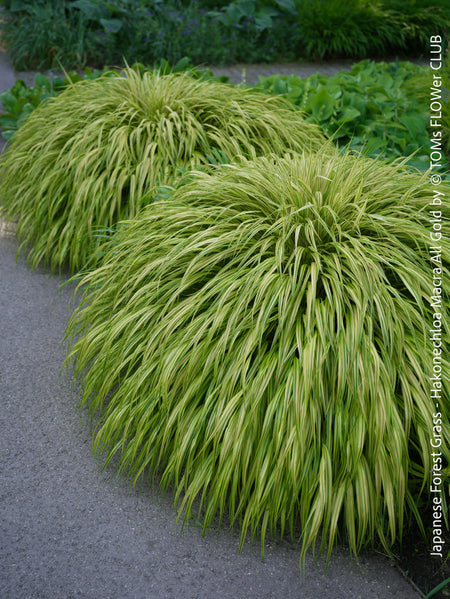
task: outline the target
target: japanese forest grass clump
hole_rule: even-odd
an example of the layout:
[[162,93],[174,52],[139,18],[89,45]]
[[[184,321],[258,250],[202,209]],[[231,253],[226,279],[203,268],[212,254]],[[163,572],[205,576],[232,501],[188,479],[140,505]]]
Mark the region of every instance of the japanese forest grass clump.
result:
[[[252,534],[290,530],[302,525],[302,555],[321,533],[330,550],[336,538],[346,539],[355,555],[366,544],[381,542],[386,549],[400,536],[408,515],[420,518],[416,503],[427,498],[431,465],[430,439],[439,434],[443,458],[448,460],[450,435],[447,418],[428,396],[433,363],[429,338],[434,316],[429,303],[433,265],[442,271],[442,341],[448,333],[448,316],[450,243],[443,239],[439,264],[430,262],[428,253],[430,188],[423,178],[392,165],[349,155],[331,157],[322,151],[314,155],[262,158],[219,169],[214,173],[195,173],[195,179],[174,190],[172,198],[146,206],[137,219],[123,223],[109,243],[102,265],[82,278],[83,297],[65,332],[69,343],[67,363],[83,382],[82,401],[96,422],[93,447],[106,460],[119,455],[121,470],[135,476],[160,473],[162,486],[174,485],[176,507],[189,519],[197,498],[206,531],[216,514],[242,526],[242,542],[249,528]],[[448,399],[450,388],[448,375],[442,377],[441,397]],[[448,373],[450,364],[442,351],[442,372]]]
[[284,100],[216,82],[196,80],[186,74],[138,73],[129,68],[124,78],[107,76],[70,85],[64,92],[37,108],[15,134],[10,148],[0,161],[0,198],[4,215],[17,221],[17,232],[23,247],[29,248],[29,263],[33,267],[43,260],[54,270],[68,264],[72,272],[85,267],[103,239],[97,231],[112,228],[119,220],[132,218],[143,205],[151,200],[154,188],[172,183],[183,171],[206,164],[217,155],[229,160],[274,152],[317,150],[326,142],[318,127],[305,122],[300,114]]

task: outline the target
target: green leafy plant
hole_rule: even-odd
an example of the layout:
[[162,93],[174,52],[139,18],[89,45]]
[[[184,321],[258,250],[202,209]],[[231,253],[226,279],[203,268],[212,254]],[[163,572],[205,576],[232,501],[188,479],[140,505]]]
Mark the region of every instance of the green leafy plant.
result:
[[143,7],[144,2],[136,2],[136,0],[122,0],[119,2],[112,0],[107,2],[100,0],[74,0],[71,4],[71,8],[77,8],[84,14],[86,18],[99,24],[106,30],[114,34],[126,28],[131,17],[131,12]]
[[163,56],[171,63],[176,62],[181,56],[188,56],[194,63],[203,64],[207,63],[218,64],[225,62],[229,52],[224,26],[219,22],[211,18],[206,9],[200,9],[196,3],[189,3],[188,6],[182,7],[169,5],[160,10],[155,12],[154,21],[151,30],[142,30],[142,38],[145,42],[142,48],[144,56],[153,59]]
[[272,27],[274,17],[278,16],[279,11],[273,7],[269,6],[258,6],[253,0],[238,0],[230,3],[223,11],[210,11],[208,15],[215,17],[227,27],[242,27],[241,21],[246,20],[253,19],[256,27],[259,31],[263,31]]
[[[72,13],[80,12],[87,23],[87,27],[89,31],[92,50],[89,60],[95,64],[103,65],[101,63],[120,65],[125,61],[130,62],[146,60],[154,60],[162,56],[149,55],[148,50],[152,48],[152,41],[156,35],[157,17],[162,13],[163,3],[159,0],[73,0],[70,5],[69,21],[72,17]],[[185,53],[176,57],[174,63],[182,57]]]
[[293,107],[282,99],[210,81],[197,80],[187,74],[164,75],[127,69],[125,77],[103,77],[70,85],[57,98],[51,98],[33,112],[12,138],[12,144],[0,162],[0,195],[5,216],[18,220],[17,232],[24,248],[30,246],[29,260],[32,267],[43,259],[53,270],[67,263],[72,270],[83,268],[100,243],[98,229],[108,229],[121,219],[132,217],[151,197],[157,186],[170,184],[184,171],[209,162],[216,151],[232,160],[239,157],[306,149],[318,150],[326,141],[318,127],[305,121]]
[[[410,94],[416,94],[425,107],[425,116],[427,125],[429,126],[431,95],[431,90],[440,95],[439,101],[440,105],[440,129],[442,136],[442,149],[447,158],[447,162],[450,163],[450,55],[448,51],[438,71],[433,70],[429,67],[420,68],[417,72],[406,84],[406,92]],[[440,87],[436,88],[433,83],[437,74],[440,78]],[[429,135],[432,136],[432,128],[429,127]]]
[[0,125],[2,128],[2,135],[4,139],[8,140],[37,106],[42,102],[48,98],[56,95],[48,78],[41,75],[36,77],[36,85],[28,87],[23,80],[18,79],[10,90],[6,90],[0,94],[0,100],[5,111],[0,116]]
[[[199,499],[198,517],[207,529],[216,515],[241,525],[242,537],[261,533],[263,546],[266,533],[292,531],[301,524],[302,558],[321,533],[330,553],[336,537],[345,538],[355,555],[366,544],[380,541],[386,550],[401,533],[406,512],[421,520],[411,488],[428,493],[431,468],[429,439],[433,436],[433,406],[428,394],[432,360],[428,339],[431,323],[428,207],[432,191],[425,178],[370,159],[330,154],[324,151],[279,159],[265,157],[193,176],[193,180],[175,189],[170,198],[147,206],[136,219],[124,223],[106,248],[102,265],[82,278],[83,298],[67,326],[68,362],[83,382],[82,401],[96,421],[94,448],[107,462],[114,456],[120,457],[120,469],[137,478],[144,472],[160,473],[162,486],[173,485],[178,512],[188,521]],[[442,324],[448,334],[450,242],[442,240]],[[441,452],[448,460],[450,437],[448,415],[443,415]],[[448,397],[450,382],[447,374],[442,380],[442,397]],[[442,372],[449,372],[449,363],[443,351]]]
[[0,125],[2,129],[1,135],[4,139],[9,140],[24,122],[29,115],[42,103],[51,97],[55,97],[68,85],[84,79],[94,79],[99,77],[102,73],[98,70],[93,70],[86,68],[83,75],[73,72],[67,74],[64,78],[56,77],[52,79],[39,73],[35,77],[35,86],[27,86],[23,80],[18,79],[12,88],[0,93],[0,101],[5,111],[0,114]]
[[155,26],[151,33],[143,31],[144,38],[148,40],[146,51],[149,56],[164,56],[171,62],[178,60],[180,56],[188,55],[195,64],[223,64],[244,60],[248,62],[261,62],[275,59],[281,57],[296,58],[295,34],[286,35],[286,29],[289,19],[284,17],[273,5],[263,5],[257,2],[245,0],[241,2],[231,3],[222,10],[205,10],[195,1],[182,8],[168,8],[155,13]]
[[408,164],[425,171],[429,166],[429,135],[427,129],[427,106],[425,101],[418,97],[417,91],[410,83],[421,71],[421,67],[405,62],[390,64],[365,60],[354,65],[350,71],[343,71],[331,77],[319,74],[304,79],[294,76],[275,76],[260,79],[259,87],[272,93],[281,94],[308,115],[308,121],[316,123],[343,148],[348,147],[372,157],[381,156],[390,160],[416,153]]

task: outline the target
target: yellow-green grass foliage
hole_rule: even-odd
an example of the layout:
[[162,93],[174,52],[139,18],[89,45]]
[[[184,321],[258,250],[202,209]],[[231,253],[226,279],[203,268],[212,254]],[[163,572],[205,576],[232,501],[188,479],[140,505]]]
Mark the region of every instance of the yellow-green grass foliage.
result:
[[[242,541],[247,533],[291,530],[301,524],[303,554],[321,532],[331,548],[339,532],[355,554],[367,543],[380,542],[387,548],[401,535],[405,513],[421,518],[416,508],[420,490],[428,497],[435,405],[429,394],[433,355],[429,338],[434,314],[429,302],[433,270],[428,254],[430,186],[418,175],[370,159],[319,154],[266,158],[223,167],[215,173],[196,173],[194,180],[176,189],[171,199],[152,203],[136,219],[124,223],[109,243],[102,265],[82,278],[83,296],[67,328],[68,364],[83,381],[82,401],[96,421],[94,448],[106,459],[120,455],[121,469],[136,477],[143,473],[160,473],[162,485],[174,484],[176,507],[189,519],[197,497],[206,530],[216,513],[242,525]],[[448,311],[450,243],[442,240],[442,343],[445,348],[450,320]],[[448,353],[442,352],[442,398],[449,398]],[[448,459],[450,435],[446,412],[441,430],[441,454]]]
[[272,152],[283,154],[287,149],[299,151],[306,149],[317,150],[325,143],[325,138],[316,126],[304,122],[302,115],[281,99],[221,83],[196,80],[187,74],[162,75],[157,72],[138,73],[128,68],[125,77],[108,77],[76,83],[34,111],[16,134],[10,148],[0,161],[0,198],[5,216],[18,221],[17,231],[23,247],[29,248],[29,263],[33,267],[43,259],[54,270],[68,264],[72,271],[84,268],[102,240],[101,231],[113,227],[119,220],[133,217],[144,204],[150,201],[155,186],[170,184],[182,171],[203,165],[219,151],[231,160],[241,155],[248,157]]

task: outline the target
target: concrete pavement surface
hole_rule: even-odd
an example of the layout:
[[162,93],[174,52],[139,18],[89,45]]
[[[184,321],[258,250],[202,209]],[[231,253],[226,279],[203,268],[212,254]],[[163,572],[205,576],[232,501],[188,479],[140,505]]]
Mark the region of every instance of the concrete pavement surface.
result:
[[[67,373],[60,373],[65,354],[62,338],[75,285],[60,286],[69,278],[53,276],[43,269],[29,270],[23,255],[16,259],[17,244],[13,228],[0,223],[0,599],[389,599],[415,599],[423,595],[414,588],[388,558],[376,552],[364,552],[356,563],[342,546],[336,548],[326,571],[324,558],[315,561],[308,554],[304,581],[299,570],[299,549],[296,543],[288,540],[266,542],[265,559],[261,561],[260,541],[245,541],[242,553],[238,555],[239,531],[224,527],[219,531],[217,522],[203,537],[200,527],[194,524],[184,529],[177,523],[170,492],[164,495],[148,482],[135,488],[122,478],[117,478],[113,466],[103,470],[91,452],[91,433],[84,414],[77,410],[77,397]],[[18,76],[11,67],[7,55],[0,56],[0,90],[10,88]]]

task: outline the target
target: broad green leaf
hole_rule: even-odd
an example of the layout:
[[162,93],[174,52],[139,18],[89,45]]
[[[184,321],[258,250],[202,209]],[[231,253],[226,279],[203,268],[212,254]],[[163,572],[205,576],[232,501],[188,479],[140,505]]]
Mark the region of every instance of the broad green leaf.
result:
[[11,0],[9,9],[11,12],[26,11],[30,11],[31,6],[29,1],[17,0]]
[[186,69],[190,64],[190,59],[187,57],[183,57],[172,67],[172,71],[173,73],[182,72],[186,70]]
[[329,84],[325,86],[327,91],[328,92],[333,100],[336,100],[342,96],[342,90],[341,86],[333,84]]
[[53,89],[57,92],[59,92],[63,90],[67,85],[67,81],[66,79],[62,79],[58,77],[55,77],[53,80]]
[[14,113],[16,110],[16,108],[18,100],[14,94],[10,91],[5,91],[0,94],[0,101],[8,112]]
[[103,18],[107,15],[107,11],[99,3],[93,2],[90,0],[76,0],[70,3],[72,8],[77,8],[84,13],[87,17],[92,19],[99,20]]
[[118,13],[125,14],[127,13],[127,9],[123,6],[119,5],[115,2],[108,2],[105,0],[92,0],[96,3],[110,11],[112,13]]
[[368,156],[375,154],[377,154],[380,150],[384,150],[387,145],[387,141],[380,138],[371,137],[367,142],[364,147],[363,153]]
[[317,120],[322,121],[329,119],[333,112],[334,108],[334,104],[333,100],[326,90],[327,89],[322,88],[311,100],[312,113]]
[[399,121],[406,126],[413,139],[415,139],[418,135],[423,134],[426,130],[425,124],[425,120],[420,113],[414,113],[410,113],[404,114],[399,117]]
[[288,82],[280,77],[277,77],[273,79],[271,91],[276,94],[280,94],[280,95],[288,93],[290,89]]
[[123,24],[121,20],[117,19],[107,19],[101,18],[100,21],[106,31],[113,33],[117,33],[121,29]]
[[342,124],[353,120],[361,116],[361,112],[355,108],[349,107],[345,107],[342,111],[338,112],[337,117],[337,122],[338,124]]
[[259,31],[263,31],[272,27],[273,22],[273,18],[278,13],[269,7],[262,7],[255,15],[255,25]]
[[10,130],[2,131],[2,137],[7,141],[11,139],[15,132],[16,131],[12,129]]
[[0,126],[4,129],[2,130],[16,129],[17,127],[17,119],[13,118],[12,118],[8,115],[0,115]]
[[298,12],[298,10],[294,0],[275,0],[275,4],[280,8],[284,10],[293,15],[296,15]]
[[35,75],[35,79],[36,85],[44,89],[50,90],[51,88],[51,84],[49,78],[39,73]]
[[405,137],[391,134],[389,137],[389,141],[393,142],[395,145],[399,147],[402,152],[405,150],[406,144],[407,143]]

